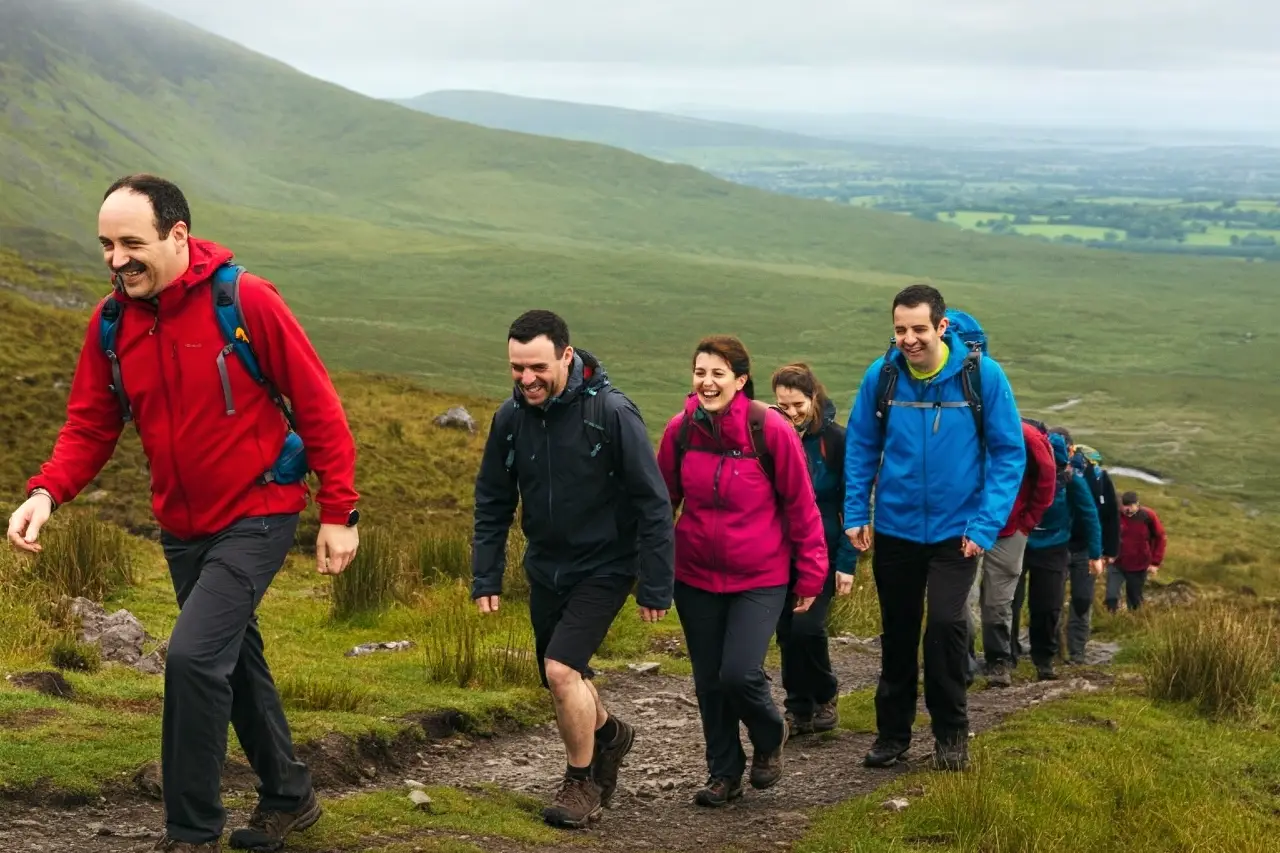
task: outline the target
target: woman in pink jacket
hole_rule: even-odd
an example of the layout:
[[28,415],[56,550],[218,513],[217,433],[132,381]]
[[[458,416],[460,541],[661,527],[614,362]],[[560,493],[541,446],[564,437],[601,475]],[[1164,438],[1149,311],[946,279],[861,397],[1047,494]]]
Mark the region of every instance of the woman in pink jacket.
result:
[[750,782],[757,790],[773,786],[781,777],[783,748],[789,732],[771,696],[763,662],[795,572],[795,612],[804,612],[823,588],[828,572],[827,548],[803,448],[795,431],[782,414],[754,400],[748,352],[738,338],[716,335],[700,342],[693,357],[693,389],[683,411],[667,424],[657,457],[675,509],[683,505],[676,526],[675,603],[690,656],[706,745],[709,779],[694,799],[701,806],[719,806],[741,796],[746,757],[739,735],[739,722],[745,723],[753,748]]

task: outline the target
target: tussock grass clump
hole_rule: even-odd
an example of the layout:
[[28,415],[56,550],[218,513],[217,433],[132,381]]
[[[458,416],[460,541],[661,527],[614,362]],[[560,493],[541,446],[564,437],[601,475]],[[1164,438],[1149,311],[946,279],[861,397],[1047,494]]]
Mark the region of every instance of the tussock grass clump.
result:
[[393,535],[384,529],[374,527],[361,532],[358,550],[350,565],[334,579],[331,592],[333,617],[337,619],[382,611],[396,600],[404,564],[404,556]]
[[827,625],[830,635],[834,637],[847,634],[863,637],[878,636],[881,632],[879,601],[871,571],[870,559],[860,560],[852,592],[848,595],[833,598],[828,614]]
[[526,615],[518,606],[514,611],[505,606],[495,615],[480,615],[471,601],[465,583],[459,581],[451,592],[435,605],[427,621],[424,639],[426,679],[432,683],[475,689],[494,689],[506,687],[536,686],[539,682],[532,631]]
[[101,651],[98,646],[79,642],[73,634],[63,634],[54,643],[50,650],[49,659],[53,666],[61,670],[70,670],[91,673],[97,672],[101,667]]
[[52,589],[55,593],[75,597],[81,596],[99,602],[112,593],[134,582],[133,562],[127,534],[119,527],[99,521],[92,514],[84,512],[70,512],[63,523],[52,522],[42,533],[43,550],[31,563],[32,576]]
[[1154,699],[1194,703],[1201,713],[1212,719],[1241,718],[1252,713],[1267,690],[1280,663],[1276,617],[1261,609],[1247,608],[1237,604],[1207,606],[1170,613],[1152,625],[1153,637],[1146,657],[1148,691]]
[[[433,529],[418,540],[415,550],[418,574],[425,583],[447,585],[457,581],[464,581],[469,585],[472,578],[472,534],[469,528],[457,526]],[[523,568],[525,540],[515,524],[508,537],[502,597],[526,602],[529,593],[528,580]]]
[[328,677],[287,675],[278,680],[277,685],[283,703],[287,708],[308,711],[327,711],[360,712],[366,709],[372,699],[370,691],[364,686],[348,678],[341,679]]

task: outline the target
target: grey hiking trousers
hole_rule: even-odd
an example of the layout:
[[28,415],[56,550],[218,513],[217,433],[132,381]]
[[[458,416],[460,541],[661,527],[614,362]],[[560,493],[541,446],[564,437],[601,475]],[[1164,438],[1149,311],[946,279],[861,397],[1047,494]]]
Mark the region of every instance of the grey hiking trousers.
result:
[[199,844],[219,838],[226,822],[219,791],[230,723],[260,781],[258,791],[262,807],[294,812],[312,790],[309,771],[295,756],[290,731],[264,655],[263,639],[257,624],[256,609],[294,542],[298,514],[246,517],[213,536],[186,541],[163,533],[162,542],[180,610],[167,650],[162,730],[162,775],[167,831],[172,839]]
[[980,601],[984,657],[989,668],[1001,661],[1011,665],[1014,660],[1011,649],[1011,633],[1013,621],[1013,603],[1017,584],[1022,572],[1023,559],[1028,539],[1026,534],[1017,532],[1010,536],[999,539],[993,548],[985,553],[982,561]]

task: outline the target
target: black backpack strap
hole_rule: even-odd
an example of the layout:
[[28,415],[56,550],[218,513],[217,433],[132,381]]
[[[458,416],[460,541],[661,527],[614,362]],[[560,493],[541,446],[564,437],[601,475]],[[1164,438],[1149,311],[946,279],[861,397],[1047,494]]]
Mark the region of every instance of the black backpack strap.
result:
[[896,386],[899,376],[899,372],[891,357],[897,343],[892,340],[884,355],[881,369],[878,377],[876,395],[876,413],[882,436],[887,428],[887,419]]
[[982,354],[980,345],[973,343],[965,357],[961,373],[961,381],[963,392],[968,403],[974,418],[976,432],[980,446],[985,447],[984,410],[982,394],[981,365]]
[[515,477],[516,441],[519,425],[522,419],[518,404],[513,400],[506,400],[498,411],[497,416],[493,425],[493,429],[500,434],[505,433],[505,440],[507,444],[507,449],[504,459],[504,467],[509,476]]
[[770,406],[758,400],[752,400],[749,409],[748,419],[749,423],[749,431],[755,455],[772,484],[774,480],[774,461],[767,445],[765,433],[765,423]]
[[132,408],[125,391],[117,350],[119,326],[122,320],[124,305],[109,294],[103,299],[99,315],[99,330],[100,346],[109,363],[111,371],[111,382],[108,387],[116,396],[121,408],[122,419],[125,423],[133,420]]
[[692,427],[692,418],[686,411],[682,416],[681,422],[675,436],[674,459],[674,472],[678,491],[683,497],[683,490],[681,477],[682,471],[682,461],[685,453],[689,447],[689,434]]

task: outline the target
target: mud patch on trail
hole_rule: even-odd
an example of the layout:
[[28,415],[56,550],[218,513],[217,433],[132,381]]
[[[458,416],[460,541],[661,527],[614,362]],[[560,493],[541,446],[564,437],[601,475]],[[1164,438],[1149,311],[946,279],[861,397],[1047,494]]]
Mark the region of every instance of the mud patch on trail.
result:
[[61,715],[62,711],[52,708],[37,708],[4,712],[0,714],[0,729],[12,731],[23,731],[37,726],[46,721]]

